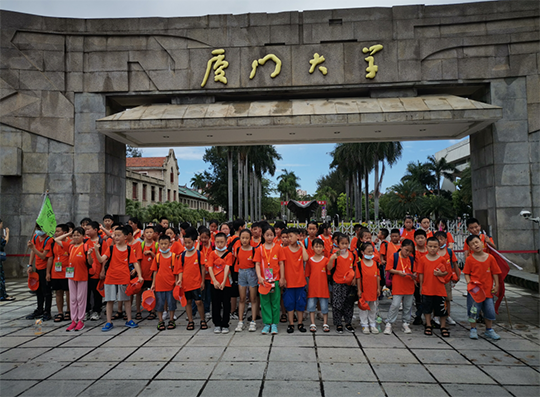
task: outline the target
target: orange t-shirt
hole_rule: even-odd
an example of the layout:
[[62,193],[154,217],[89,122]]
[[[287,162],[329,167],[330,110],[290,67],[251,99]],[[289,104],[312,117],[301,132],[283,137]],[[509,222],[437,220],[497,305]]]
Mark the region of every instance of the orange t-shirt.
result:
[[444,260],[444,262],[446,266],[446,268],[450,273],[452,270],[452,263],[457,263],[457,258],[454,251],[452,249],[452,257],[450,262],[450,257],[448,253],[448,250],[445,248],[444,256],[439,254]]
[[[376,263],[373,259],[371,267],[366,265],[362,259],[360,263],[361,268],[362,290],[362,295],[366,301],[377,301],[378,295],[379,279],[378,281],[379,271]],[[359,276],[358,271],[357,272],[357,276]]]
[[303,241],[300,243],[304,244],[304,248],[305,247],[308,254],[308,257],[311,257],[315,255],[315,251],[313,250],[312,241],[309,236]]
[[[222,283],[224,279],[225,273],[226,268],[229,267],[229,276],[232,269],[234,257],[232,253],[225,251],[224,255],[226,255],[224,259],[217,254],[218,251],[212,251],[209,256],[206,265],[207,268],[212,268],[215,277],[218,283]],[[231,277],[227,277],[225,285],[227,287],[231,287],[230,278]]]
[[136,240],[141,239],[142,235],[142,231],[141,229],[137,229],[137,231],[134,231],[133,234],[133,239]]
[[53,240],[52,238],[45,236],[42,242],[39,237],[34,236],[33,239],[34,244],[37,250],[41,252],[48,251],[47,255],[45,260],[42,259],[35,255],[35,264],[36,270],[43,270],[47,268],[48,257],[53,257],[54,253],[52,251],[51,247]]
[[181,254],[185,249],[181,242],[177,240],[178,241],[173,242],[172,246],[171,247],[171,252],[172,252],[177,255]]
[[428,251],[426,247],[426,250],[424,252],[420,251],[417,248],[415,251],[415,263],[428,254]]
[[[480,236],[479,236],[481,240],[484,245],[484,247],[483,251],[487,253],[489,253],[489,248],[486,242],[486,237],[488,238],[488,242],[489,240],[492,244],[494,243],[492,238],[484,234],[480,234]],[[471,250],[467,243],[466,241],[465,241],[463,249],[465,251],[469,251],[469,254],[473,253],[472,252],[472,248]],[[448,238],[447,243],[451,241]]]
[[211,280],[211,278],[208,272],[206,265],[209,256],[213,250],[212,245],[205,247],[199,244],[198,250],[201,252],[201,260],[205,266],[205,280]]
[[[183,268],[183,277],[182,284],[186,292],[192,291],[201,288],[202,279],[201,272],[201,263],[199,263],[198,255],[196,250],[192,250],[193,254],[189,256],[187,251],[185,255],[182,254],[179,256],[180,264],[182,260],[182,256],[184,256],[184,264],[179,268]],[[206,259],[201,252],[200,259],[203,265]],[[175,274],[178,274],[180,271],[177,272],[175,268]]]
[[153,257],[148,253],[152,252],[156,255],[159,251],[156,245],[158,244],[152,241],[149,245],[144,240],[141,244],[142,255],[141,264],[140,262],[141,270],[141,275],[145,281],[151,281],[153,276],[151,268],[154,261],[155,257]]
[[[127,245],[123,251],[118,249],[115,244],[113,250],[108,269],[106,273],[105,284],[112,285],[127,285],[130,281],[130,275],[129,264],[137,262],[137,260],[132,249],[128,259],[128,252]],[[106,255],[110,255],[110,249],[106,254]]]
[[282,241],[281,236],[279,238],[276,236],[273,241],[273,243],[280,246],[282,245]]
[[[395,295],[410,295],[414,294],[415,288],[415,284],[413,279],[408,276],[404,276],[393,274],[392,281],[392,293]],[[400,271],[404,271],[407,273],[411,273],[411,263],[410,258],[402,258],[398,252],[398,262],[395,270]],[[388,271],[394,268],[394,254],[387,256],[386,270]]]
[[327,266],[330,258],[324,257],[319,261],[315,261],[313,257],[310,257],[306,263],[305,276],[309,278],[308,291],[307,298],[329,298],[328,275]]
[[[68,239],[60,242],[55,242],[53,249],[54,258],[53,261],[53,266],[51,272],[51,279],[65,279],[65,269],[69,264],[70,247],[70,243]],[[61,267],[57,267],[57,263],[61,263]],[[60,268],[60,270],[56,269]]]
[[[386,253],[385,251],[386,256],[386,260],[387,262],[389,261],[389,257],[391,256],[400,249],[401,245],[402,244],[395,244],[391,242],[388,242],[388,246],[386,248]],[[381,255],[382,253],[382,247],[381,249]]]
[[[95,251],[93,251],[91,255],[93,261],[91,269],[91,273],[90,278],[95,279],[99,279],[102,265],[97,259]],[[102,239],[102,244],[100,248],[100,254],[104,254],[108,252],[110,253],[109,246],[107,240]],[[86,241],[87,250],[93,247],[97,241],[99,245],[99,239],[95,242],[90,239]]]
[[[151,272],[157,272],[155,276],[155,292],[162,292],[171,291],[174,289],[175,281],[175,274],[181,273],[181,266],[179,258],[175,254],[171,254],[167,259],[160,253],[158,253],[152,262],[150,269]],[[174,272],[178,269],[178,273]]]
[[324,256],[328,258],[331,256],[332,246],[333,245],[332,238],[331,236],[325,237],[324,235],[320,235],[319,237],[324,243]]
[[287,283],[287,288],[295,288],[304,287],[306,284],[306,280],[304,271],[303,252],[302,248],[298,245],[298,250],[295,252],[292,251],[289,246],[283,248],[284,262],[284,269],[285,279]]
[[245,250],[241,247],[240,246],[236,252],[236,253],[238,268],[241,269],[248,269],[253,268],[255,267],[254,258],[254,251],[256,251],[256,248],[250,246],[250,250]]
[[480,282],[483,290],[487,298],[492,298],[493,296],[491,292],[494,284],[493,275],[502,273],[494,257],[488,254],[488,258],[483,262],[476,259],[471,255],[467,257],[463,271],[464,274],[469,274],[470,276],[471,282]]
[[414,228],[410,230],[403,229],[402,233],[401,234],[401,238],[408,239],[412,240],[414,243],[414,234],[415,230]]
[[350,249],[353,250],[359,248],[357,247],[358,241],[358,239],[355,235],[351,240],[350,245]]
[[142,251],[141,242],[140,240],[134,240],[130,243],[127,243],[131,246],[131,251],[136,261],[140,263],[142,261],[143,257]]
[[343,284],[345,276],[349,270],[353,268],[355,264],[355,259],[354,261],[355,256],[352,252],[348,250],[347,253],[347,257],[343,257],[340,253],[334,264],[336,268],[333,277],[333,279],[336,283]]
[[263,239],[259,239],[259,241],[257,242],[253,240],[253,237],[250,241],[250,245],[253,247],[257,248],[260,244],[262,240]]
[[416,270],[418,274],[423,274],[422,295],[431,296],[447,296],[445,285],[433,273],[436,269],[443,270],[442,267],[444,267],[444,271],[449,271],[448,265],[447,267],[445,259],[439,256],[436,260],[432,261],[424,255],[417,263]]
[[69,266],[74,268],[74,274],[73,278],[68,278],[74,281],[87,281],[88,277],[87,256],[84,248],[84,244],[77,247],[72,245],[70,248],[69,262]]
[[275,281],[280,280],[280,266],[279,262],[284,261],[284,256],[282,248],[278,243],[274,243],[273,247],[269,250],[265,248],[264,244],[259,247],[255,252],[254,263],[261,263],[261,273],[262,277],[266,279],[264,270],[270,271]]

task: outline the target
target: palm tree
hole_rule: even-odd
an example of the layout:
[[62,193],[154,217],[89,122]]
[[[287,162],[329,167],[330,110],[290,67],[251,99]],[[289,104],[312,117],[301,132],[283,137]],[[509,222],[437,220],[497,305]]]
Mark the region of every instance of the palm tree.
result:
[[[385,172],[385,164],[391,167],[402,157],[402,146],[400,142],[381,142],[376,144],[375,154],[374,171],[374,204],[375,220],[378,220],[379,216],[379,199],[381,195],[380,189]],[[379,164],[381,167],[380,178],[379,175]]]
[[403,218],[407,215],[417,215],[422,211],[424,195],[425,194],[423,186],[415,181],[407,181],[394,185],[387,190],[386,196],[388,196],[387,207],[385,210],[385,214],[395,219]]
[[436,186],[436,179],[431,172],[427,163],[420,163],[420,161],[415,162],[417,163],[411,162],[407,163],[406,173],[401,179],[402,182],[415,182],[423,187],[425,191],[427,191]]
[[190,186],[195,189],[198,190],[204,190],[206,186],[206,182],[205,177],[203,173],[197,173],[191,178],[190,182]]
[[[358,149],[357,144],[337,144],[334,150],[330,153],[333,159],[329,167],[336,169],[340,175],[341,174],[345,181],[346,207],[345,216],[350,219],[349,207],[350,199],[350,187],[353,183],[355,190],[355,210],[356,208],[355,215],[356,219],[359,219],[358,208],[357,204],[360,196],[357,189],[361,190],[361,187],[354,183],[355,179],[361,181],[358,174],[358,166],[357,155]],[[360,211],[360,218],[361,216],[361,209]]]
[[[291,199],[296,199],[296,191],[300,186],[298,182],[300,178],[295,175],[294,171],[289,172],[285,169],[282,169],[283,174],[282,174],[277,178],[279,182],[277,188],[281,195],[281,198],[287,201]],[[288,221],[290,217],[289,210],[288,213]]]
[[437,195],[440,195],[440,186],[441,178],[444,177],[451,180],[453,173],[458,170],[455,165],[447,162],[446,156],[441,158],[438,161],[434,155],[430,155],[428,158],[427,166],[429,170],[433,173],[436,180]]

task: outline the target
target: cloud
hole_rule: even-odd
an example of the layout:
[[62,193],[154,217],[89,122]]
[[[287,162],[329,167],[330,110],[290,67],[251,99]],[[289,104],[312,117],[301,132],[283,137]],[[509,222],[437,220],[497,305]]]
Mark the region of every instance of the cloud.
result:
[[[175,147],[171,149],[175,151],[176,158],[180,161],[202,161],[205,151],[205,147]],[[151,157],[166,156],[169,150],[168,148],[143,148],[143,157]]]

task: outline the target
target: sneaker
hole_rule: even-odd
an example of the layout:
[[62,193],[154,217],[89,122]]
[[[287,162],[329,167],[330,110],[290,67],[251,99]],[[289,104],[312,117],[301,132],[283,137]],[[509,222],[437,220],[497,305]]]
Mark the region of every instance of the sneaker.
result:
[[87,321],[91,319],[91,317],[92,313],[90,312],[86,312],[85,314],[84,321]]
[[177,319],[176,313],[174,316],[173,314],[173,318],[175,322]]
[[476,340],[478,339],[478,335],[477,330],[476,328],[471,328],[469,337],[471,338],[469,339],[476,339]]
[[214,333],[216,334],[220,334],[222,332],[222,328],[217,326],[214,329]]
[[266,334],[270,333],[271,326],[267,324],[265,324],[261,332],[264,335],[268,335]]
[[433,317],[433,322],[439,326],[440,326],[440,318],[438,317]]
[[[164,311],[162,316],[163,320],[164,321],[168,319],[169,315],[167,311]],[[193,318],[195,318],[195,314],[194,312]]]
[[418,316],[417,318],[416,316],[413,322],[413,325],[423,325],[423,322],[421,316]]
[[75,331],[81,331],[85,326],[83,321],[79,321],[76,326]]
[[238,320],[239,318],[237,312],[234,312],[230,314],[230,318],[233,320]]
[[125,326],[131,328],[137,328],[138,326],[139,325],[132,320],[125,322]]
[[48,321],[52,319],[50,312],[44,312],[42,318],[43,321]]
[[355,332],[355,330],[351,324],[347,324],[346,323],[345,328],[348,332],[353,333]]
[[72,321],[72,322],[68,328],[67,327],[66,332],[70,332],[74,330],[77,326],[77,323],[74,321]]
[[488,329],[490,330],[486,330],[484,334],[484,337],[494,340],[499,340],[500,338],[500,336],[492,329]]
[[244,324],[243,321],[239,321],[235,330],[235,332],[242,332],[244,328]]
[[256,323],[255,321],[251,321],[249,327],[249,332],[255,332],[256,330]]
[[378,327],[372,326],[370,328],[371,333],[374,334],[379,334],[379,330],[376,328]]
[[26,317],[27,320],[32,320],[39,319],[43,317],[43,312],[41,311],[35,310],[34,312],[27,316]]
[[446,320],[447,325],[456,325],[456,323],[449,315]]
[[101,314],[97,312],[96,312],[92,313],[92,314],[90,318],[91,321],[96,321],[100,320],[101,316]]
[[211,314],[208,312],[209,313],[205,313],[205,320],[208,322],[211,318]]
[[276,324],[272,324],[271,327],[271,334],[274,335],[278,334],[278,329]]
[[403,322],[402,328],[404,333],[407,334],[411,334],[412,332],[408,324],[404,323]]
[[221,333],[223,334],[227,334],[229,333],[229,329],[228,327],[224,327],[221,329]]
[[385,329],[383,333],[386,335],[391,335],[392,333],[392,325],[389,323],[387,323],[385,327]]
[[370,332],[369,327],[367,326],[362,326],[362,332],[365,334],[369,334]]
[[106,332],[112,330],[114,326],[113,324],[108,322],[109,323],[106,323],[104,327],[101,328],[102,332]]
[[400,303],[399,311],[402,311],[403,309],[403,303]]

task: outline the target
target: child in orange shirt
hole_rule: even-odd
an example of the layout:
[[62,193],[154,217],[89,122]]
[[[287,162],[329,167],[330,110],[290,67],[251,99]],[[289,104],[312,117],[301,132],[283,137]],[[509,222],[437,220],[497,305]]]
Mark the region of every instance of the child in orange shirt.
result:
[[[142,257],[141,264],[141,271],[144,282],[140,292],[136,296],[136,320],[142,320],[142,309],[141,305],[142,301],[142,292],[151,288],[153,280],[152,264],[159,250],[159,242],[154,242],[153,237],[155,227],[149,225],[144,230],[143,236],[144,240],[141,244]],[[154,310],[149,313],[148,320],[154,320],[156,317],[156,312]]]
[[427,255],[422,256],[418,262],[417,271],[419,274],[419,281],[423,304],[422,309],[426,320],[426,324],[424,334],[429,336],[433,335],[432,314],[440,318],[441,336],[445,337],[450,337],[449,331],[446,327],[446,322],[447,312],[445,283],[439,278],[444,278],[450,273],[444,259],[438,254],[439,248],[439,240],[434,237],[430,237],[427,241]]
[[481,302],[476,302],[473,298],[470,292],[468,292],[467,299],[467,311],[471,325],[470,336],[471,339],[478,339],[476,324],[477,315],[482,311],[484,315],[486,328],[484,337],[499,341],[500,337],[492,328],[493,322],[496,318],[493,300],[493,296],[499,289],[499,275],[501,271],[494,257],[484,252],[485,247],[480,237],[473,234],[467,238],[466,242],[472,251],[471,255],[467,257],[463,271],[467,283],[475,283],[483,292],[486,298]]
[[142,225],[138,218],[132,217],[128,219],[128,225],[132,228],[133,232],[133,239],[137,240],[141,240],[142,234]]
[[453,249],[454,247],[454,239],[451,233],[447,231],[447,221],[444,219],[438,219],[436,222],[437,228],[438,226],[438,231],[442,231],[447,232],[447,234],[448,248]]
[[316,254],[307,260],[306,267],[306,276],[309,280],[307,299],[307,309],[311,322],[309,329],[312,332],[317,332],[317,327],[315,324],[315,313],[317,310],[317,302],[320,306],[323,317],[323,332],[330,332],[330,328],[328,325],[328,303],[330,296],[330,291],[328,287],[328,264],[329,258],[323,255],[325,248],[325,244],[320,238],[316,238],[311,245]]
[[258,247],[261,243],[262,239],[261,240],[262,235],[262,231],[261,224],[258,222],[254,222],[256,223],[253,223],[250,230],[252,235],[250,244],[254,247]]
[[429,217],[425,216],[424,216],[420,218],[420,228],[416,230],[423,230],[426,234],[426,239],[430,237],[433,237],[433,233],[430,229],[431,221]]
[[313,221],[309,221],[307,227],[307,232],[308,236],[303,240],[304,242],[304,246],[307,251],[309,257],[313,256],[315,254],[313,249],[312,246],[312,242],[313,242],[316,237],[317,239],[318,226],[317,222]]
[[342,320],[345,319],[345,329],[349,332],[355,332],[351,323],[353,314],[354,304],[349,298],[352,286],[356,284],[355,276],[356,256],[348,249],[349,245],[349,236],[342,234],[338,237],[338,242],[339,250],[330,257],[328,267],[333,276],[333,298],[332,302],[333,314],[333,320],[337,333],[343,333],[343,329]]
[[381,228],[378,234],[375,242],[380,243],[379,247],[379,251],[381,260],[381,264],[384,265],[386,264],[386,255],[389,242],[387,240],[389,233],[388,229],[384,228]]
[[[421,228],[416,230],[414,234],[415,250],[415,262],[419,263],[418,261],[428,253],[426,246],[426,240],[427,238],[425,230]],[[415,283],[415,292],[414,294],[416,310],[415,317],[412,325],[423,325],[422,318],[422,298],[419,285]]]
[[306,249],[298,242],[299,231],[295,228],[289,228],[288,235],[289,245],[283,248],[284,259],[284,268],[285,276],[284,280],[285,290],[283,296],[283,302],[288,314],[289,326],[288,324],[287,333],[294,333],[294,312],[296,311],[298,322],[298,330],[303,333],[306,332],[303,322],[303,317],[307,302],[306,279],[304,269],[304,262],[309,259]]
[[226,236],[222,233],[217,233],[215,239],[216,249],[210,253],[206,264],[211,278],[213,287],[211,291],[212,299],[212,320],[215,326],[214,333],[221,333],[225,334],[229,333],[229,325],[231,306],[231,294],[232,290],[231,285],[232,278],[230,273],[232,269],[234,259],[232,252],[228,250]]
[[[209,256],[215,247],[215,239],[212,243],[212,233],[209,229],[205,227],[200,227],[199,234],[198,249],[201,253],[201,261],[206,265]],[[211,295],[212,287],[210,275],[207,268],[205,266],[205,274],[204,278],[205,286],[203,290],[201,291],[205,315],[205,320],[208,321],[211,317],[211,312],[210,314],[212,300]]]
[[[50,283],[51,289],[55,291],[56,295],[56,302],[58,313],[54,318],[54,322],[58,322],[65,321],[70,319],[70,304],[68,280],[65,276],[65,271],[69,264],[69,248],[70,250],[69,227],[65,224],[61,224],[56,227],[53,249],[54,258],[51,268],[47,268],[47,279]],[[66,295],[66,305],[67,309],[65,314],[63,310],[64,302],[64,292]]]
[[274,242],[279,244],[280,246],[282,243],[282,234],[283,230],[287,228],[287,226],[285,222],[281,221],[277,221],[274,225],[275,235]]
[[[102,297],[97,290],[101,269],[101,264],[97,259],[95,252],[92,253],[93,262],[92,267],[89,271],[88,289],[87,294],[88,295],[86,309],[86,315],[85,320],[97,321],[101,318],[102,304]],[[104,238],[98,234],[100,229],[98,222],[92,221],[87,224],[86,229],[85,249],[88,250],[95,246],[99,246],[99,252],[103,255],[108,249],[108,239]],[[91,304],[93,301],[93,307]]]
[[[159,253],[155,254],[150,269],[153,275],[151,286],[151,290],[155,292],[156,304],[155,309],[158,315],[158,323],[157,328],[160,332],[166,329],[171,330],[176,328],[174,317],[177,303],[173,296],[173,290],[176,285],[182,285],[183,272],[177,254],[171,253],[170,246],[170,237],[166,235],[162,235],[159,239]],[[165,306],[165,302],[167,302],[167,307],[169,314],[169,321],[166,328],[163,316]]]
[[[480,239],[484,248],[483,247],[483,251],[489,254],[489,249],[488,245],[496,249],[496,245],[494,243],[492,238],[483,232],[482,228],[479,222],[476,218],[470,218],[466,220],[467,229],[472,236],[478,236]],[[467,258],[473,250],[469,246],[466,240],[463,247],[465,258]]]
[[387,257],[386,271],[392,275],[392,287],[393,297],[391,306],[389,310],[384,334],[389,336],[392,332],[392,324],[396,321],[401,303],[403,304],[402,315],[403,324],[402,327],[405,334],[411,333],[409,326],[411,315],[411,310],[415,288],[415,281],[417,277],[414,267],[415,248],[413,241],[409,239],[406,239],[402,242],[400,250],[392,255]]
[[406,239],[414,240],[414,230],[415,232],[413,218],[410,216],[406,216],[404,222],[404,227],[401,233],[400,242],[404,241]]
[[[451,248],[448,247],[447,241],[447,236],[449,233],[442,231],[438,231],[434,233],[434,237],[438,239],[439,243],[439,249],[438,253],[445,261],[446,267],[450,275],[458,267],[457,258]],[[450,311],[451,303],[453,298],[452,291],[452,283],[450,276],[445,286],[447,294],[446,297],[447,310],[448,314],[446,321],[448,325],[456,325],[455,321],[450,317],[451,309]],[[439,319],[435,316],[434,320],[437,324]]]
[[355,224],[353,227],[353,231],[355,235],[352,237],[350,245],[350,249],[353,250],[358,248],[358,240],[360,240],[361,239],[360,234],[362,230],[362,226],[359,224]]
[[319,234],[318,238],[322,240],[323,241],[325,246],[324,253],[325,257],[329,258],[331,254],[332,246],[332,228],[330,224],[328,223],[322,223],[319,229]]
[[357,279],[358,293],[359,298],[363,297],[366,302],[369,306],[370,310],[360,310],[360,321],[364,335],[370,333],[379,334],[376,324],[376,318],[378,310],[378,299],[381,290],[380,281],[379,270],[375,261],[374,248],[371,242],[363,242],[358,250],[361,256],[361,260],[358,265]]
[[386,248],[385,257],[385,263],[387,263],[392,255],[399,250],[401,246],[400,239],[400,233],[399,229],[395,228],[390,230],[390,241],[387,246]]
[[240,298],[239,305],[239,321],[234,332],[242,332],[244,328],[244,314],[248,287],[249,289],[250,299],[252,311],[252,321],[250,322],[249,331],[252,332],[256,331],[256,323],[258,303],[257,289],[258,283],[254,259],[256,248],[251,245],[251,231],[248,229],[243,229],[240,233],[240,238],[241,246],[236,248],[235,255],[238,268],[238,285]]

